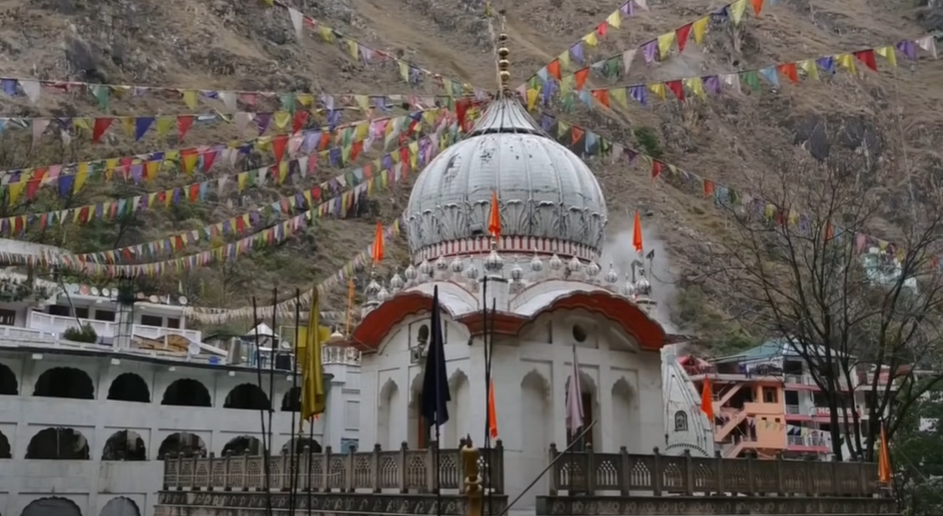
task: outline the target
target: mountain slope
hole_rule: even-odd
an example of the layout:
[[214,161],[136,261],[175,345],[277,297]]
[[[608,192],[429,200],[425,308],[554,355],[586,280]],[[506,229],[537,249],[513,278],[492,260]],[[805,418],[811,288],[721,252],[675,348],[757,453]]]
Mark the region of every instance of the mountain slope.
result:
[[[231,0],[102,0],[1,0],[0,11],[0,76],[218,89],[326,92],[337,94],[443,94],[428,79],[418,88],[402,83],[396,66],[355,63],[346,49],[327,44],[311,29],[298,41],[287,9]],[[742,95],[620,108],[608,112],[577,106],[571,114],[554,108],[553,114],[619,141],[644,128],[669,163],[735,188],[747,188],[775,161],[770,149],[825,153],[831,144],[860,150],[863,141],[875,159],[899,160],[904,151],[913,167],[938,173],[943,169],[942,91],[943,64],[922,60],[913,65],[901,57],[896,71],[879,62],[880,74],[859,66],[855,77],[847,73]],[[637,63],[616,83],[593,77],[589,84],[598,88],[745,70],[914,39],[941,22],[941,7],[919,7],[902,0],[781,0],[765,5],[759,19],[747,12],[741,25],[714,24],[700,47],[691,40],[682,54],[649,66]],[[616,247],[634,209],[646,213],[646,231],[665,252],[657,272],[674,280],[659,293],[682,329],[706,332],[713,338],[750,339],[749,329],[715,320],[736,310],[726,305],[717,285],[702,281],[704,246],[724,235],[723,216],[706,201],[651,177],[645,169],[593,159],[592,163],[607,193]],[[292,0],[296,9],[354,38],[443,75],[493,91],[495,71],[490,32],[477,2],[466,0]],[[144,286],[165,291],[178,288],[178,278],[188,296],[205,305],[244,306],[253,295],[269,300],[274,286],[282,298],[331,274],[371,242],[377,214],[387,223],[402,211],[411,178],[372,198],[364,217],[323,221],[278,249],[259,251],[228,264],[149,282]],[[603,21],[620,3],[611,1],[494,0],[495,9],[506,9],[514,85],[523,81]],[[77,249],[106,249],[161,238],[176,230],[199,228],[314,183],[263,188],[253,194],[171,210],[149,212],[120,230],[102,223],[29,236]],[[39,146],[30,145],[28,131],[0,133],[3,169],[118,156],[237,138],[231,125],[196,126],[183,143],[147,137],[139,142],[113,137],[103,145],[91,146],[81,138],[68,147],[47,136]],[[649,11],[635,8],[635,16],[623,19],[621,29],[611,28],[588,60],[621,53],[716,10],[720,5],[702,0],[648,1]],[[85,92],[44,96],[38,106],[20,98],[2,100],[4,116],[136,115],[188,113],[185,103],[152,97],[112,100],[106,109]],[[144,188],[95,184],[71,202],[82,204]],[[61,207],[63,200],[48,195],[27,206],[7,206],[5,215]],[[341,286],[328,299],[326,309],[343,310],[347,290]],[[394,255],[389,264],[405,257],[400,240],[387,246]],[[157,184],[176,186],[195,180],[163,176]],[[323,169],[316,179],[322,182],[342,171]],[[361,118],[352,111],[343,115],[344,122]],[[816,130],[828,126],[827,137]]]

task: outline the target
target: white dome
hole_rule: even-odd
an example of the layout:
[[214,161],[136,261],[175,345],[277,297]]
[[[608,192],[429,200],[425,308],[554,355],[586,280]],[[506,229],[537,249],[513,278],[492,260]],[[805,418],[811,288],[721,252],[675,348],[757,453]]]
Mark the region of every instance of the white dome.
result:
[[592,171],[572,152],[545,135],[516,101],[507,99],[493,102],[468,137],[445,150],[428,165],[418,178],[412,190],[406,213],[409,246],[415,261],[479,250],[490,245],[487,227],[493,191],[498,193],[502,226],[502,241],[498,249],[594,258],[601,252],[607,218],[607,210],[604,195]]

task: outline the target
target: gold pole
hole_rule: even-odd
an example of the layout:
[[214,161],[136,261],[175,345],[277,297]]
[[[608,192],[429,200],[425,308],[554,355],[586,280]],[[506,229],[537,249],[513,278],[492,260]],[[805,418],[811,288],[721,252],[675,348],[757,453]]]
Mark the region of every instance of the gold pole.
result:
[[464,492],[468,500],[467,507],[466,516],[482,516],[482,494],[481,479],[479,475],[479,450],[473,444],[471,437],[467,436],[465,440],[466,445],[461,448],[461,455],[463,463],[464,481]]

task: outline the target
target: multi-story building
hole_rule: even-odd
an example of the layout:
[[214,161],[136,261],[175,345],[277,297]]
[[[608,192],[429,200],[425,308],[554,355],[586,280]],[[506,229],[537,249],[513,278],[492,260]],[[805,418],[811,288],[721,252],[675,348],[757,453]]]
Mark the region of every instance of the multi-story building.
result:
[[[0,488],[0,515],[51,516],[145,516],[153,514],[156,492],[160,489],[164,457],[260,453],[263,445],[275,451],[306,446],[318,453],[327,444],[339,451],[357,448],[359,433],[359,351],[326,345],[322,354],[328,391],[327,414],[299,436],[300,377],[294,374],[293,346],[265,331],[269,347],[255,345],[253,336],[203,343],[201,332],[185,328],[186,309],[180,302],[169,304],[160,299],[146,299],[127,307],[117,296],[81,286],[66,288],[13,276],[0,277]],[[96,331],[91,343],[66,339],[67,330],[87,325]]]
[[[748,451],[756,452],[758,456],[769,458],[779,453],[789,456],[813,454],[824,457],[832,452],[829,408],[805,361],[785,340],[775,340],[732,356],[717,359],[711,362],[685,365],[686,369],[699,393],[703,390],[705,380],[710,382],[714,403],[714,440],[718,449],[727,457],[737,457]],[[865,432],[867,427],[869,400],[862,385],[868,385],[876,372],[859,365],[851,384],[843,378],[838,382],[851,398]],[[878,383],[886,385],[890,376],[886,370],[879,373]],[[847,420],[847,424],[853,424],[850,414]],[[851,456],[846,449],[844,456]]]

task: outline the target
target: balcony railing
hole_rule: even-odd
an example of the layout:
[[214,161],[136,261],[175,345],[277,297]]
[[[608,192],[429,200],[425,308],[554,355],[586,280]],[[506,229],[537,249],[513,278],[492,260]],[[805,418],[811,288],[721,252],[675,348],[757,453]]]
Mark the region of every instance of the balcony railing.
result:
[[785,407],[787,415],[788,414],[800,414],[801,410],[799,406],[797,405],[786,405]]
[[802,435],[790,435],[786,437],[788,445],[794,446],[823,447],[831,448],[830,441],[828,438],[820,436]]
[[[592,493],[603,491],[620,491],[624,497],[633,492],[651,492],[656,496],[671,494],[694,495],[698,494],[721,495],[729,493],[752,496],[793,494],[827,496],[870,496],[881,491],[877,481],[877,466],[873,463],[827,462],[782,459],[772,460],[709,458],[694,457],[687,453],[681,456],[666,456],[656,453],[652,455],[628,454],[623,447],[621,453],[593,453],[590,447],[588,452],[572,453],[568,452],[555,463],[550,476],[550,495],[573,488],[573,492]],[[551,460],[561,454],[551,445]]]
[[[268,463],[270,473],[268,487],[272,490],[289,490],[292,479],[301,490],[356,492],[431,492],[436,484],[434,449],[408,450],[405,444],[398,450],[382,450],[378,444],[371,452],[332,453],[331,447],[326,447],[324,453],[273,456]],[[265,469],[262,456],[242,456],[216,457],[211,454],[209,458],[167,458],[164,463],[164,489],[221,490],[259,490],[265,487]],[[493,488],[496,495],[504,492],[503,449],[502,441],[498,440],[495,447],[488,450],[480,449],[479,464],[483,488]],[[440,449],[438,459],[439,485],[442,490],[460,490],[464,476],[459,449]],[[291,476],[292,465],[297,473]]]
[[[29,326],[33,329],[60,334],[71,328],[78,328],[79,322],[90,325],[99,337],[106,337],[111,338],[118,334],[118,323],[86,319],[77,319],[73,317],[58,316],[39,312],[31,312]],[[199,342],[203,339],[199,331],[133,324],[132,335],[152,339],[159,339],[171,335],[178,335],[184,337],[193,342]]]

